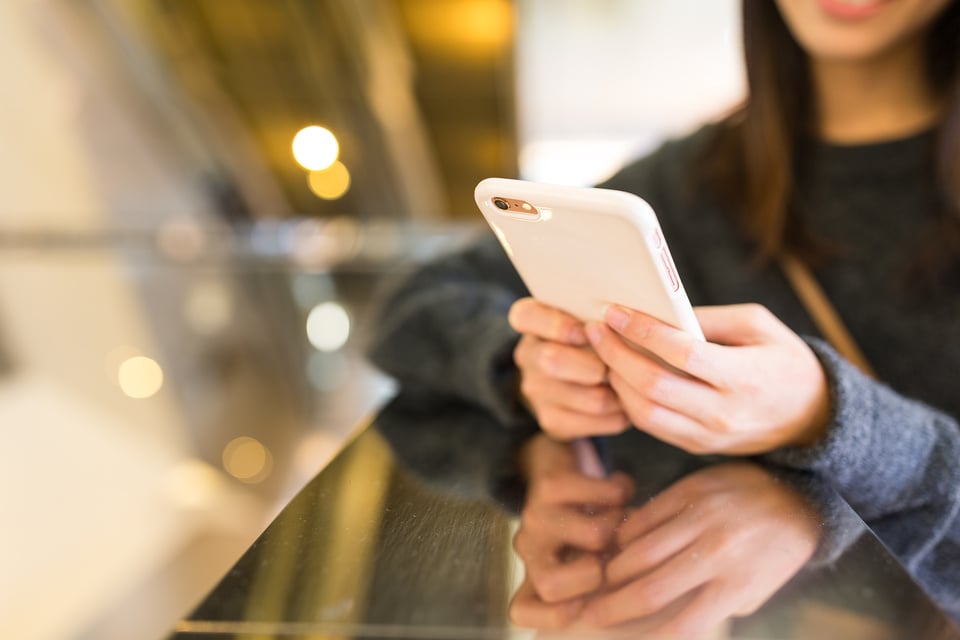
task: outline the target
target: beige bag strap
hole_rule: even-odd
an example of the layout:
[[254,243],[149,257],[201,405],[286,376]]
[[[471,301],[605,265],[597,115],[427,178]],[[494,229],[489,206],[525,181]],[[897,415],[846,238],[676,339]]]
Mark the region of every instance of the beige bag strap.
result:
[[792,255],[786,254],[779,261],[788,280],[821,333],[842,356],[871,378],[876,378],[876,374],[834,307],[825,294],[808,267],[801,261]]

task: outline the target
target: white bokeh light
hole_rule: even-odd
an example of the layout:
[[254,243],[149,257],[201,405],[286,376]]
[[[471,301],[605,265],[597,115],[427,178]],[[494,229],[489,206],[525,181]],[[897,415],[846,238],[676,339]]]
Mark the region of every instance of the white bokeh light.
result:
[[335,302],[325,302],[315,306],[310,312],[307,319],[306,328],[308,340],[317,349],[321,351],[335,351],[341,348],[347,342],[350,332],[350,319],[345,309],[339,304]]
[[156,361],[146,356],[135,356],[127,359],[119,365],[117,376],[117,381],[123,393],[132,398],[139,399],[149,398],[158,392],[163,384],[163,370]]
[[337,160],[339,153],[339,144],[334,134],[327,129],[319,126],[314,125],[303,128],[295,135],[292,145],[292,150],[295,160],[306,169],[314,171],[321,171],[330,167]]

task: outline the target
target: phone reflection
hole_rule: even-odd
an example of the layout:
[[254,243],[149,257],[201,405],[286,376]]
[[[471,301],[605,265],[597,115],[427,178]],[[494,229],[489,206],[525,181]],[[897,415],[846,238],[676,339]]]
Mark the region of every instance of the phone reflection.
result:
[[639,506],[629,505],[634,483],[618,473],[602,480],[591,479],[578,470],[572,447],[537,435],[522,450],[521,460],[529,488],[514,543],[527,574],[511,602],[510,613],[515,625],[546,630],[608,629],[636,634],[700,637],[720,627],[727,619],[752,614],[800,570],[815,553],[821,534],[818,514],[802,496],[756,464],[740,461],[709,466],[688,475]]

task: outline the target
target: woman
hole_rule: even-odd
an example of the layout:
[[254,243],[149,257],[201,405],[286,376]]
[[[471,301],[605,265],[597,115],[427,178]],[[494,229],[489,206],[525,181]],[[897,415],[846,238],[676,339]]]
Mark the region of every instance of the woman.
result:
[[[960,574],[960,398],[955,377],[960,366],[960,97],[960,3],[947,0],[877,0],[868,3],[839,0],[743,0],[749,99],[736,113],[629,166],[602,186],[634,192],[649,201],[659,216],[690,299],[699,305],[697,315],[708,341],[702,344],[638,312],[613,307],[602,324],[586,325],[530,299],[493,239],[423,270],[391,299],[373,359],[408,388],[454,394],[482,405],[510,425],[528,406],[545,432],[560,439],[621,432],[631,426],[693,453],[764,454],[780,464],[817,472],[828,479],[937,598],[960,618],[960,597],[942,578]],[[778,265],[784,254],[807,262],[879,377],[865,376],[817,335],[812,320]],[[625,345],[625,338],[646,348],[687,375],[679,375]]]

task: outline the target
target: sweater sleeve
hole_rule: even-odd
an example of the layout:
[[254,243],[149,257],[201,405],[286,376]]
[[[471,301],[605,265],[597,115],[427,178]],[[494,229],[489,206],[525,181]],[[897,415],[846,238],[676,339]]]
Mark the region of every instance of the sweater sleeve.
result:
[[513,302],[528,293],[494,236],[488,235],[467,250],[440,259],[420,269],[385,297],[378,314],[377,330],[368,352],[373,363],[398,380],[405,392],[448,396],[466,401],[485,410],[506,426],[517,424],[523,417],[514,389],[516,372],[512,362],[512,352],[518,338],[507,322],[507,313]]
[[833,406],[833,416],[826,436],[815,446],[782,449],[768,454],[771,461],[795,468],[813,471],[827,478],[930,595],[956,619],[960,621],[960,428],[954,418],[919,402],[901,396],[888,387],[865,376],[821,340],[810,338],[808,342],[822,362],[828,377]]

